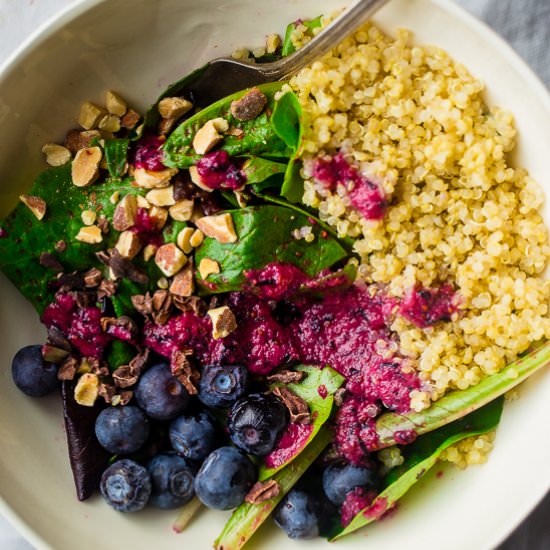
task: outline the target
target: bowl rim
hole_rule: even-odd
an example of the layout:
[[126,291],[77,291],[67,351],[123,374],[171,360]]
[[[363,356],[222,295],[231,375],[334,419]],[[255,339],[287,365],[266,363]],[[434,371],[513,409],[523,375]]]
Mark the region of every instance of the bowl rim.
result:
[[[550,115],[550,91],[540,78],[521,56],[515,51],[509,43],[487,24],[470,13],[463,7],[451,0],[428,0],[464,23],[490,43],[506,57],[536,95]],[[47,18],[22,41],[0,65],[0,90],[4,82],[23,60],[45,41],[73,20],[93,8],[108,0],[74,0],[69,4],[61,8]],[[529,504],[516,512],[511,521],[507,521],[498,532],[495,532],[488,548],[497,548],[531,513],[547,494],[550,488],[542,485],[530,492]],[[48,549],[52,548],[32,526],[25,521],[11,508],[2,495],[0,495],[0,514],[29,542],[37,549]]]

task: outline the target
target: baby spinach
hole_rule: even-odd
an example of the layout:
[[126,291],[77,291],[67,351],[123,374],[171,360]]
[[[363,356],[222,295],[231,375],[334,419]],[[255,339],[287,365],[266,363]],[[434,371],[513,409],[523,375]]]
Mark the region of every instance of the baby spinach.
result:
[[377,448],[381,449],[396,444],[395,434],[404,431],[412,431],[419,435],[425,434],[452,422],[482,407],[515,387],[540,369],[547,366],[550,362],[550,341],[540,346],[511,363],[498,373],[484,378],[478,384],[467,389],[454,391],[441,398],[427,409],[420,412],[415,412],[403,415],[394,413],[387,413],[378,418],[376,422],[376,431],[378,438]]
[[274,474],[289,464],[300,455],[307,446],[316,436],[321,428],[329,418],[333,409],[334,395],[344,382],[344,378],[338,373],[329,367],[321,369],[313,366],[305,366],[301,365],[294,368],[307,374],[306,378],[299,383],[281,384],[275,384],[271,387],[282,386],[283,385],[307,402],[310,410],[312,431],[304,442],[303,446],[299,448],[279,466],[270,468],[263,464],[259,470],[259,480],[264,481],[271,478]]
[[[38,177],[28,194],[41,197],[47,204],[46,216],[39,222],[25,205],[19,204],[1,224],[6,236],[0,239],[0,268],[37,310],[40,314],[46,305],[52,301],[55,290],[50,286],[53,272],[40,264],[41,253],[51,254],[60,262],[66,272],[87,270],[93,267],[102,267],[95,253],[114,245],[117,235],[112,231],[103,237],[102,244],[89,244],[77,241],[75,237],[83,226],[80,213],[85,210],[92,210],[111,219],[115,208],[110,199],[115,190],[122,195],[139,193],[128,178],[118,181],[108,181],[104,183],[83,188],[73,185],[70,165],[47,169]],[[66,248],[61,252],[58,244],[61,240]]]
[[130,140],[126,138],[124,139],[106,139],[104,145],[104,154],[108,172],[113,179],[120,179],[124,173],[126,166],[128,154],[128,151]]
[[[345,249],[307,216],[281,206],[264,205],[231,211],[233,221],[238,238],[238,242],[222,244],[213,238],[206,238],[195,254],[196,266],[205,258],[217,261],[220,267],[220,273],[208,276],[208,280],[204,281],[198,272],[195,276],[204,293],[218,293],[243,289],[247,282],[245,271],[261,269],[271,262],[289,263],[298,267],[309,276],[314,276],[322,270],[330,267],[348,255]],[[311,227],[314,238],[313,242],[295,239],[293,232],[304,227]]]
[[300,24],[304,25],[309,33],[312,33],[313,30],[322,26],[322,21],[321,15],[315,18],[310,20],[298,20],[289,24],[286,29],[285,36],[283,41],[282,52],[282,57],[287,56],[295,52],[296,50],[292,40],[292,35],[296,28]]
[[283,82],[276,82],[257,86],[266,95],[268,102],[263,112],[253,120],[243,121],[234,118],[230,109],[232,101],[239,99],[245,94],[247,90],[241,91],[224,98],[203,109],[179,125],[172,133],[163,146],[164,154],[163,164],[172,167],[187,168],[195,164],[202,157],[195,152],[192,145],[193,139],[197,131],[209,120],[220,117],[226,119],[231,127],[238,131],[226,135],[218,148],[234,156],[263,156],[271,158],[290,158],[291,150],[276,133],[271,123],[270,114],[275,106],[275,93],[281,89]]
[[285,495],[289,491],[332,440],[333,434],[326,426],[319,430],[317,435],[304,450],[297,459],[279,471],[271,478],[277,482],[280,489],[278,495],[268,500],[257,504],[243,503],[234,511],[214,545],[215,550],[237,550],[243,547],[272,512]]
[[246,176],[246,180],[248,184],[260,184],[270,178],[279,174],[284,174],[287,166],[285,163],[277,162],[259,157],[251,157],[245,161],[242,169]]
[[504,399],[500,397],[474,412],[450,424],[419,438],[413,443],[403,448],[404,463],[390,472],[385,481],[385,488],[376,498],[370,506],[360,511],[346,528],[340,530],[331,540],[335,540],[345,536],[361,528],[378,519],[386,512],[392,508],[397,501],[435,465],[443,451],[452,445],[468,437],[484,434],[496,428],[500,420]]

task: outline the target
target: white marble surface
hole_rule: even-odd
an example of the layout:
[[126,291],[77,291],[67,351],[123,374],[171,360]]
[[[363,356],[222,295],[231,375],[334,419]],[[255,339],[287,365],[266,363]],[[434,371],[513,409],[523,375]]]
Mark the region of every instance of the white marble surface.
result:
[[[550,19],[550,0],[455,0],[488,23],[507,39],[522,56],[527,60],[549,87],[550,85],[550,50],[548,46],[548,23]],[[32,32],[58,11],[72,4],[74,0],[0,0],[0,65],[6,60]],[[500,550],[542,550],[550,548],[550,529],[546,520],[550,511],[550,498],[547,498],[527,521],[512,536]],[[32,546],[22,539],[4,518],[0,517],[0,550],[33,550]],[[521,475],[519,466],[518,471],[510,475]]]

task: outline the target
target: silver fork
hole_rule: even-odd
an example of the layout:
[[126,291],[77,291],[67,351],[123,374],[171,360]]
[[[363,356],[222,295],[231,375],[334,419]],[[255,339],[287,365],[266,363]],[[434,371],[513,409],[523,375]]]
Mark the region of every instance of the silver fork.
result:
[[348,9],[325,29],[298,51],[278,61],[260,64],[245,62],[230,58],[223,57],[212,60],[202,69],[195,72],[193,78],[187,81],[179,93],[192,93],[197,104],[202,107],[208,105],[221,98],[251,86],[285,79],[328,52],[344,38],[364,23],[379,9],[390,0],[359,0],[355,5]]

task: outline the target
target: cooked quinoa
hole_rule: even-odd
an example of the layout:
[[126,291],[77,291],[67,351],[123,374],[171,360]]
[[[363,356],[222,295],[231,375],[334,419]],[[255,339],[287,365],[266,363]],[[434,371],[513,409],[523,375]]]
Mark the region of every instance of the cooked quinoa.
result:
[[[356,239],[355,250],[360,257],[359,278],[400,299],[412,287],[434,288],[446,281],[454,284],[459,305],[451,321],[420,329],[399,314],[392,327],[400,336],[400,352],[414,362],[426,386],[412,394],[411,407],[419,411],[451,389],[463,389],[476,384],[486,375],[496,373],[536,341],[550,337],[550,317],[548,313],[550,282],[541,278],[550,252],[547,229],[538,210],[543,202],[543,191],[524,169],[510,166],[509,153],[514,149],[516,132],[512,115],[500,108],[487,106],[483,100],[483,84],[436,46],[413,46],[411,33],[400,29],[394,39],[370,23],[343,42],[333,52],[296,75],[290,84],[299,98],[307,119],[303,153],[305,186],[304,203],[317,209],[321,218],[335,228],[340,237],[350,236]],[[366,220],[354,209],[342,184],[333,193],[312,177],[314,159],[339,152],[382,189],[390,205],[383,220]],[[489,436],[470,439],[444,452],[444,458],[461,466],[481,462],[492,446]]]

